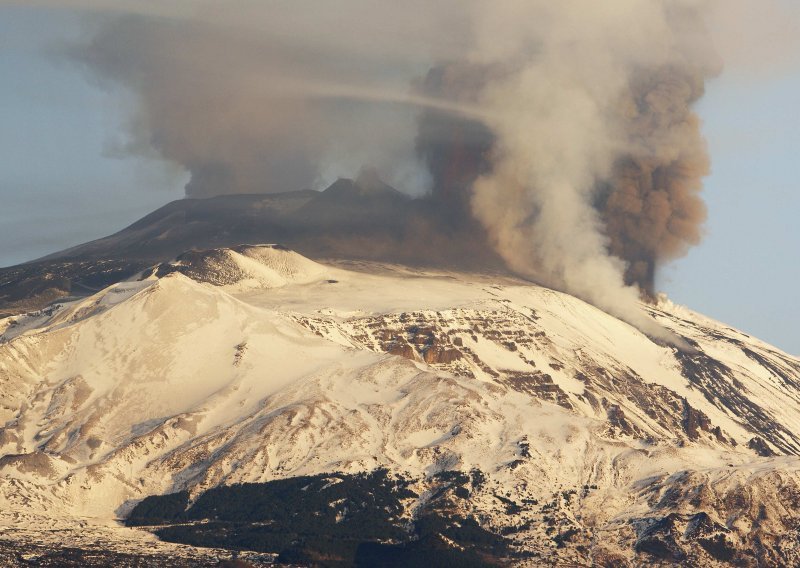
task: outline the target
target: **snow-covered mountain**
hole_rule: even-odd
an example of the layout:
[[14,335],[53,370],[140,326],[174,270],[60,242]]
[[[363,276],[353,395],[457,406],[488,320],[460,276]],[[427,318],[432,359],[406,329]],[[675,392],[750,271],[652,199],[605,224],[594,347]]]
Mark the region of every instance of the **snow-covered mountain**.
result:
[[[211,488],[340,472],[344,475],[385,470],[407,481],[410,494],[398,502],[397,522],[414,541],[413,522],[433,506],[500,538],[505,546],[493,555],[480,550],[481,561],[532,565],[703,565],[775,566],[800,564],[800,360],[747,335],[667,301],[640,307],[693,347],[683,351],[650,339],[636,329],[574,297],[502,275],[460,273],[354,261],[323,265],[277,245],[243,246],[184,254],[88,297],[0,321],[0,541],[166,555],[205,563],[221,552],[157,542],[149,532],[119,525],[144,497],[187,491],[191,503]],[[440,541],[458,551],[470,546],[445,531],[439,531]],[[330,503],[339,521],[349,517],[342,499]]]
[[476,270],[506,268],[477,222],[453,214],[453,207],[428,196],[413,199],[385,184],[372,175],[362,175],[355,179],[339,179],[323,191],[291,191],[284,193],[221,195],[204,199],[184,198],[169,203],[114,234],[59,251],[42,258],[11,267],[0,267],[0,317],[37,310],[61,298],[84,296],[131,277],[142,270],[190,250],[234,247],[246,242],[279,242],[311,258],[364,260]]

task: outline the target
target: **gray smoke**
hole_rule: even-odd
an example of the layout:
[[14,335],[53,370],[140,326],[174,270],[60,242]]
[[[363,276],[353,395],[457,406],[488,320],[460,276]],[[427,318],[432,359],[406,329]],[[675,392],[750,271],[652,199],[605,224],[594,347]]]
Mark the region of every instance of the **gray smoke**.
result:
[[[190,197],[205,197],[218,194],[284,191],[309,188],[313,185],[332,127],[330,116],[338,115],[337,101],[313,101],[292,94],[292,81],[300,83],[303,77],[293,77],[291,66],[298,56],[266,41],[252,42],[201,22],[165,20],[140,16],[122,16],[105,24],[88,45],[75,50],[74,54],[104,80],[113,80],[132,90],[140,102],[132,119],[130,151],[156,151],[164,158],[182,165],[192,175],[185,191]],[[313,65],[306,72],[324,72]]]
[[[137,13],[122,13],[96,19],[93,33],[85,43],[65,48],[70,58],[83,64],[94,79],[130,90],[138,104],[132,115],[127,152],[153,153],[184,167],[191,177],[186,189],[187,196],[198,197],[229,193],[260,193],[307,189],[326,181],[319,176],[353,175],[365,163],[376,167],[393,183],[420,178],[413,142],[417,109],[426,106],[452,107],[448,100],[428,100],[412,94],[409,80],[425,68],[429,49],[437,43],[434,26],[441,14],[415,0],[400,8],[355,1],[327,5],[301,0],[292,3],[216,2],[179,3],[154,13],[140,6]],[[412,19],[424,22],[413,29]],[[446,46],[436,52],[447,53]]]

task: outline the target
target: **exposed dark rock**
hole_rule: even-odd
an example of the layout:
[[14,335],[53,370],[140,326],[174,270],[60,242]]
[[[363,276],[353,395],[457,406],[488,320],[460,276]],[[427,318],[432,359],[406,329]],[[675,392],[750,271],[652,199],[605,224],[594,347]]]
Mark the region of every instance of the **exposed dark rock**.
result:
[[771,457],[776,455],[765,441],[757,436],[752,438],[748,442],[747,447],[751,449],[756,452],[759,456],[764,457]]
[[682,425],[684,431],[690,440],[696,440],[700,438],[700,431],[711,432],[711,423],[709,419],[705,414],[691,406],[685,398],[683,400],[683,416]]
[[621,433],[630,436],[641,436],[641,431],[627,420],[623,411],[618,404],[612,404],[607,409],[607,421]]
[[0,269],[0,314],[15,314],[38,309],[59,298],[70,295],[85,296],[190,250],[208,250],[248,243],[280,242],[311,258],[371,259],[423,266],[430,265],[505,270],[505,265],[489,244],[477,224],[440,230],[445,210],[433,206],[431,199],[413,199],[368,176],[357,180],[340,179],[323,192],[309,190],[267,194],[225,195],[202,199],[183,199],[169,203],[115,234],[55,253],[31,263]]
[[419,356],[413,346],[408,343],[404,341],[397,341],[386,351],[390,354],[400,356],[412,360],[419,360]]
[[678,514],[672,513],[657,520],[641,531],[634,546],[635,550],[640,553],[645,553],[658,559],[674,563],[683,562],[687,556],[678,542],[682,536],[676,522],[679,518]]
[[558,385],[553,382],[552,377],[548,374],[536,371],[527,373],[521,372],[506,371],[506,377],[502,382],[517,391],[527,393],[540,399],[555,403],[565,408],[569,409],[573,408],[568,396]]
[[0,566],[7,568],[151,568],[217,568],[221,567],[240,568],[274,566],[273,558],[269,555],[249,554],[242,554],[237,551],[225,552],[197,549],[187,551],[184,555],[150,552],[120,552],[103,548],[99,545],[91,547],[70,546],[55,544],[8,542],[0,540]]
[[678,351],[676,355],[683,368],[683,374],[712,404],[726,408],[735,415],[740,417],[774,447],[786,454],[800,454],[800,439],[797,433],[791,431],[777,421],[748,396],[747,389],[735,379],[734,373],[724,364],[702,353],[689,354]]
[[438,346],[432,346],[424,351],[424,359],[426,363],[433,364],[440,364],[447,365],[463,358],[463,356],[458,349],[450,349]]

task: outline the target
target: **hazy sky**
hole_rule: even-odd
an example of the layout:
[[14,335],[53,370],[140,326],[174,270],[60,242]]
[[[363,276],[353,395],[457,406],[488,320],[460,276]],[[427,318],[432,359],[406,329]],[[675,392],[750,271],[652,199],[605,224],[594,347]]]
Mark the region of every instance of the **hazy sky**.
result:
[[[82,23],[69,12],[0,6],[0,120],[0,266],[11,265],[114,232],[161,205],[182,196],[187,174],[164,162],[122,156],[118,149],[126,118],[126,93],[101,88],[75,67],[48,54],[45,47],[78,34]],[[796,354],[800,353],[800,302],[796,295],[800,278],[800,161],[797,155],[800,150],[800,69],[791,59],[776,62],[774,58],[727,70],[710,84],[699,106],[712,158],[712,174],[706,181],[705,198],[710,212],[704,240],[688,256],[662,271],[660,286],[673,300],[732,325]]]

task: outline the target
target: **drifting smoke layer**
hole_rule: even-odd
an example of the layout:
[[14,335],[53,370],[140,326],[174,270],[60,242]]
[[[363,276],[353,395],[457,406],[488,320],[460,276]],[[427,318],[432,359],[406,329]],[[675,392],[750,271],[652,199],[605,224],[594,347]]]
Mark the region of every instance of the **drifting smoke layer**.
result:
[[394,5],[353,1],[317,9],[308,3],[241,3],[244,19],[206,3],[197,18],[161,19],[139,16],[120,17],[105,25],[90,43],[72,52],[103,78],[120,82],[137,93],[141,104],[134,123],[131,149],[152,148],[191,172],[187,195],[293,190],[312,186],[323,168],[332,162],[355,170],[362,163],[374,164],[390,181],[414,179],[415,152],[431,177],[433,207],[441,213],[442,225],[483,233],[514,271],[572,293],[640,327],[647,326],[636,304],[640,290],[651,294],[656,263],[680,255],[700,238],[705,212],[698,193],[709,163],[692,104],[702,95],[704,79],[717,72],[719,66],[702,25],[703,0],[525,0]]
[[[416,110],[425,105],[453,106],[444,100],[434,101],[411,96],[407,84],[418,71],[420,56],[386,31],[391,22],[401,23],[404,18],[388,5],[379,10],[361,1],[327,6],[302,0],[290,3],[216,2],[187,3],[175,19],[143,13],[117,15],[103,20],[89,42],[67,48],[69,57],[83,64],[101,82],[122,86],[135,94],[138,104],[131,121],[127,151],[134,153],[156,152],[162,157],[181,165],[190,173],[186,196],[201,197],[229,193],[265,193],[309,189],[317,184],[320,172],[333,169],[333,175],[354,175],[363,164],[377,166],[394,182],[414,177],[410,163],[416,165],[413,146]],[[407,9],[433,22],[436,15],[414,0]],[[428,43],[432,33],[422,31],[408,34],[411,44]],[[360,15],[373,21],[357,26]],[[389,45],[369,46],[384,39]]]

